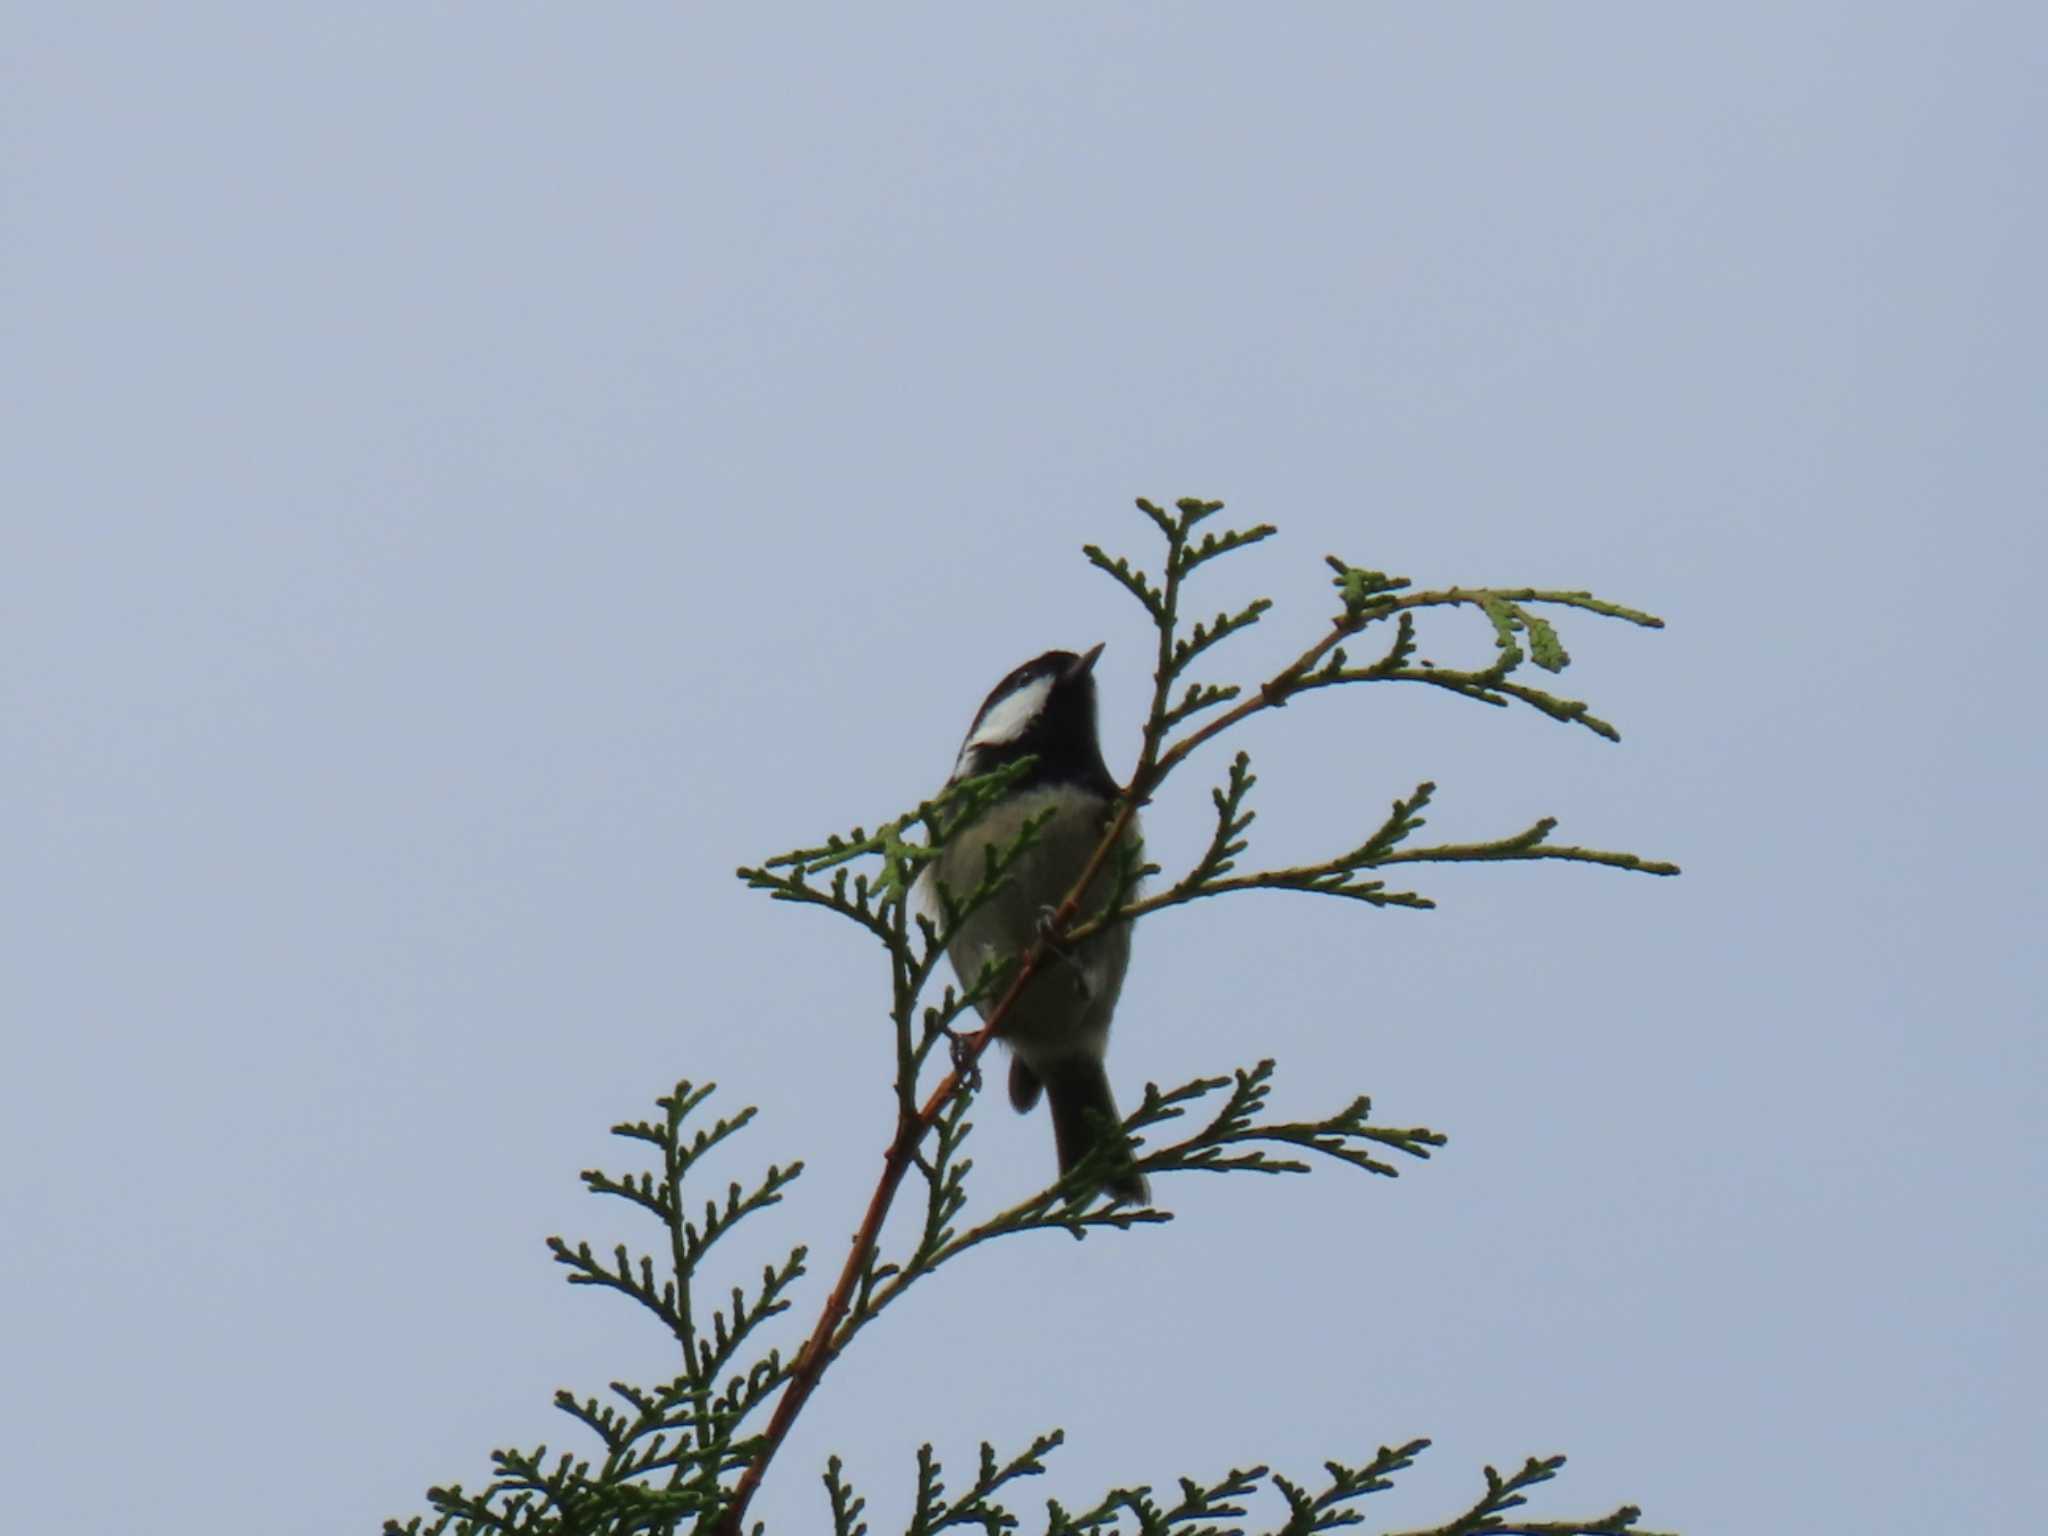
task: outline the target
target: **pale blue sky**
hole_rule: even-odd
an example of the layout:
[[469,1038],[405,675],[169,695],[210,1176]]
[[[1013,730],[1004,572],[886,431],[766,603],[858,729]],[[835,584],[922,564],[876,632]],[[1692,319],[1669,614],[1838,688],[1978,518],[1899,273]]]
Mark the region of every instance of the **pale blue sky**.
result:
[[[0,1455],[20,1530],[366,1531],[509,1442],[579,1443],[548,1395],[663,1372],[663,1341],[624,1306],[564,1288],[540,1238],[619,1230],[575,1179],[679,1075],[763,1107],[731,1170],[801,1155],[812,1168],[742,1266],[809,1238],[828,1272],[875,1170],[887,1115],[882,973],[853,934],[743,892],[731,867],[899,807],[935,785],[989,683],[1036,650],[1100,641],[1112,764],[1129,762],[1147,635],[1080,543],[1149,552],[1130,497],[1216,496],[1283,535],[1217,577],[1215,605],[1267,592],[1279,609],[1238,653],[1245,672],[1293,651],[1327,610],[1324,551],[1435,583],[1581,585],[1668,616],[1662,635],[1571,621],[1569,689],[1623,727],[1623,745],[1436,697],[1322,697],[1251,732],[1272,859],[1334,847],[1424,776],[1442,785],[1432,831],[1478,837],[1559,813],[1565,837],[1680,859],[1679,882],[1545,866],[1426,874],[1428,915],[1278,899],[1167,915],[1140,931],[1111,1066],[1122,1093],[1276,1055],[1280,1107],[1308,1113],[1368,1090],[1386,1119],[1448,1131],[1446,1152],[1401,1180],[1166,1180],[1169,1230],[984,1254],[879,1328],[827,1380],[757,1508],[780,1531],[819,1529],[823,1456],[841,1449],[888,1531],[925,1437],[955,1462],[1063,1424],[1048,1495],[1268,1460],[1300,1473],[1421,1433],[1439,1441],[1380,1518],[1430,1524],[1467,1500],[1480,1463],[1571,1453],[1547,1514],[1640,1502],[1658,1528],[1886,1533],[2017,1528],[2041,1505],[2044,1205],[2038,568],[2044,555],[2043,13],[2021,4],[705,7],[701,5],[20,6],[0,68],[3,904],[1,908]],[[1047,1172],[1047,1127],[989,1105],[977,1147],[982,1202],[1012,1198]],[[1193,776],[1150,819],[1163,859],[1197,845],[1207,781]],[[1483,655],[1486,635],[1451,622],[1435,649]]]

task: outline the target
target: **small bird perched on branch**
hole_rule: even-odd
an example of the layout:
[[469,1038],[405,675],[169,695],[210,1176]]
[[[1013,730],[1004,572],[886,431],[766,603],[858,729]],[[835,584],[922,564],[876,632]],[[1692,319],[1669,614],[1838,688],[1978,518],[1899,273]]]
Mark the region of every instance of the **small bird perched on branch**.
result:
[[[987,852],[1012,845],[1028,819],[1051,812],[1035,843],[1015,864],[1004,887],[966,920],[948,946],[948,957],[964,985],[972,982],[989,962],[1010,960],[1032,946],[1047,918],[1076,884],[1110,824],[1120,790],[1104,763],[1098,735],[1094,666],[1103,646],[1083,652],[1050,651],[1015,669],[992,690],[973,719],[948,783],[956,782],[1028,757],[1033,763],[995,806],[945,846],[931,875],[959,900],[984,878]],[[1106,1146],[1104,1186],[1118,1202],[1147,1202],[1147,1183],[1135,1167],[1104,1065],[1109,1031],[1130,955],[1130,925],[1118,922],[1072,946],[1061,946],[1038,968],[1000,1027],[998,1038],[1013,1051],[1007,1088],[1015,1110],[1029,1113],[1043,1093],[1050,1107],[1060,1171],[1064,1176],[1099,1146]],[[1082,916],[1093,916],[1111,899],[1118,876],[1117,860],[1111,859],[1084,892]],[[1139,835],[1133,817],[1125,845],[1135,853]],[[1000,999],[991,994],[977,1004],[985,1018]]]

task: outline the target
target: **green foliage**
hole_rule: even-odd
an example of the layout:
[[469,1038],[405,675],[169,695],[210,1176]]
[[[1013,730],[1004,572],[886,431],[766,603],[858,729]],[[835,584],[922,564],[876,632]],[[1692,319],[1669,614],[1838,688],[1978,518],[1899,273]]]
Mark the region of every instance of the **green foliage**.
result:
[[[1414,682],[1501,707],[1515,704],[1618,740],[1611,724],[1515,675],[1525,664],[1554,675],[1570,663],[1547,609],[1572,610],[1654,628],[1657,618],[1576,592],[1456,587],[1416,592],[1409,580],[1328,557],[1339,606],[1320,637],[1287,666],[1258,682],[1199,679],[1225,642],[1266,618],[1267,598],[1187,624],[1181,611],[1189,578],[1213,561],[1271,538],[1270,524],[1229,531],[1203,527],[1222,504],[1183,499],[1172,514],[1142,499],[1137,505],[1167,546],[1157,575],[1092,545],[1083,552],[1141,606],[1157,636],[1154,681],[1138,758],[1116,818],[1085,873],[1030,949],[944,987],[935,976],[953,936],[1000,891],[1043,830],[1034,822],[988,854],[971,889],[948,888],[930,873],[940,850],[1002,800],[1028,765],[1018,764],[949,787],[909,811],[738,871],[753,890],[844,918],[879,944],[888,965],[896,1127],[883,1172],[846,1261],[803,1346],[788,1355],[768,1338],[807,1273],[801,1245],[716,1301],[705,1263],[740,1225],[776,1205],[802,1165],[776,1166],[705,1199],[703,1162],[751,1122],[751,1108],[703,1123],[711,1087],[679,1083],[653,1119],[613,1127],[655,1165],[626,1175],[585,1172],[589,1190],[628,1203],[662,1232],[649,1252],[548,1241],[571,1283],[620,1295],[656,1320],[676,1347],[681,1369],[651,1387],[612,1382],[605,1396],[558,1393],[555,1404],[596,1442],[587,1454],[500,1450],[484,1489],[430,1488],[432,1518],[386,1523],[387,1536],[496,1536],[513,1533],[741,1532],[748,1502],[823,1373],[875,1317],[964,1252],[1022,1233],[1124,1231],[1173,1219],[1166,1210],[1101,1202],[1099,1168],[1088,1166],[1008,1207],[970,1219],[970,1143],[979,1061],[1030,974],[1092,931],[1196,900],[1250,890],[1289,890],[1383,907],[1430,908],[1427,896],[1389,886],[1382,872],[1396,865],[1548,859],[1675,875],[1672,863],[1552,842],[1553,818],[1488,842],[1415,844],[1436,788],[1419,784],[1353,845],[1310,864],[1244,871],[1257,775],[1239,751],[1210,795],[1216,825],[1190,867],[1141,896],[1141,882],[1162,874],[1123,833],[1131,818],[1199,748],[1252,715],[1333,686]],[[1316,1160],[1388,1177],[1445,1143],[1432,1129],[1375,1125],[1364,1095],[1317,1119],[1282,1121],[1268,1114],[1273,1062],[1163,1089],[1151,1084],[1124,1126],[1137,1167],[1157,1184],[1180,1173],[1305,1173]],[[1184,1478],[1170,1500],[1145,1487],[1114,1489],[1085,1511],[1047,1502],[1045,1532],[1196,1536],[1244,1531],[1254,1499],[1275,1509],[1274,1536],[1298,1536],[1361,1524],[1360,1502],[1407,1468],[1428,1443],[1419,1439],[1353,1467],[1326,1461],[1322,1479],[1299,1481],[1257,1465],[1206,1483]],[[1055,1430],[1007,1460],[983,1444],[974,1479],[954,1495],[929,1444],[918,1455],[908,1536],[965,1528],[994,1533],[1022,1528],[1023,1518],[1004,1504],[1063,1441]],[[1591,1522],[1514,1523],[1527,1490],[1555,1476],[1560,1456],[1502,1478],[1487,1468],[1485,1494],[1464,1514],[1424,1535],[1615,1533],[1635,1529],[1632,1506]],[[1418,657],[1417,613],[1461,606],[1475,609],[1492,631],[1493,661],[1478,670],[1441,667]],[[834,1536],[867,1536],[866,1505],[834,1457],[824,1478]],[[924,1209],[893,1243],[883,1241],[884,1218],[913,1174]],[[1380,624],[1387,644],[1374,661],[1354,665],[1345,648]],[[1100,911],[1082,911],[1081,895],[1106,868],[1114,895]],[[970,1034],[958,1026],[971,1009],[987,1015]]]
[[702,1307],[701,1271],[707,1256],[738,1224],[778,1203],[802,1165],[770,1166],[751,1189],[735,1182],[696,1211],[684,1199],[683,1184],[709,1153],[752,1121],[752,1108],[697,1128],[687,1124],[714,1091],[685,1081],[657,1102],[660,1119],[615,1125],[613,1135],[653,1148],[659,1166],[620,1177],[592,1169],[581,1176],[591,1192],[618,1198],[655,1219],[664,1232],[660,1257],[618,1245],[606,1264],[585,1244],[550,1238],[547,1245],[573,1284],[610,1290],[634,1302],[660,1322],[680,1348],[683,1370],[652,1388],[612,1382],[609,1400],[558,1391],[555,1405],[598,1438],[602,1457],[549,1456],[548,1447],[494,1453],[498,1475],[481,1494],[469,1495],[458,1485],[429,1489],[428,1502],[439,1518],[431,1524],[386,1522],[385,1532],[673,1531],[724,1509],[730,1477],[759,1450],[742,1428],[787,1376],[780,1353],[771,1346],[742,1356],[762,1324],[789,1308],[788,1290],[805,1272],[805,1249],[793,1248],[779,1265],[765,1266],[754,1290],[732,1286],[726,1307]]
[[[732,1476],[763,1447],[745,1428],[791,1372],[778,1350],[767,1346],[740,1369],[740,1349],[761,1322],[787,1309],[786,1290],[805,1272],[802,1247],[762,1270],[754,1291],[732,1286],[727,1307],[703,1313],[695,1303],[705,1256],[741,1221],[771,1206],[802,1169],[771,1167],[751,1189],[734,1182],[699,1208],[681,1199],[681,1184],[710,1149],[750,1123],[751,1109],[696,1130],[686,1123],[714,1090],[684,1082],[658,1101],[660,1119],[614,1126],[614,1135],[652,1147],[658,1169],[622,1176],[586,1171],[586,1187],[625,1200],[661,1225],[665,1257],[618,1248],[607,1265],[585,1244],[549,1243],[572,1282],[612,1290],[657,1318],[681,1347],[684,1369],[655,1388],[611,1383],[612,1402],[559,1392],[555,1404],[597,1438],[603,1455],[553,1454],[545,1446],[494,1453],[495,1478],[473,1495],[458,1485],[428,1490],[435,1519],[385,1523],[386,1534],[481,1536],[526,1532],[603,1535],[712,1529],[729,1507]],[[1325,1120],[1297,1124],[1260,1121],[1273,1065],[1265,1064],[1168,1092],[1151,1089],[1129,1123],[1139,1129],[1170,1123],[1214,1095],[1222,1099],[1199,1130],[1144,1160],[1147,1171],[1304,1172],[1300,1158],[1270,1155],[1262,1143],[1317,1154],[1386,1176],[1396,1173],[1371,1147],[1421,1157],[1443,1140],[1432,1132],[1371,1127],[1364,1098]],[[1047,1505],[1046,1536],[1064,1533],[1217,1533],[1243,1530],[1246,1502],[1268,1488],[1287,1508],[1273,1536],[1336,1530],[1362,1521],[1352,1503],[1383,1488],[1428,1444],[1419,1440],[1353,1468],[1329,1461],[1317,1489],[1260,1466],[1232,1472],[1213,1485],[1182,1479],[1177,1500],[1163,1502],[1147,1487],[1114,1489],[1086,1511]],[[920,1238],[912,1267],[881,1265],[834,1352],[918,1276],[995,1237],[1030,1230],[1062,1230],[1078,1238],[1099,1227],[1125,1228],[1166,1219],[1166,1213],[1080,1206],[1056,1185],[968,1229]],[[1007,1461],[984,1443],[973,1482],[953,1496],[930,1444],[919,1451],[909,1536],[958,1528],[1020,1530],[1024,1519],[996,1497],[1021,1479],[1039,1475],[1065,1436],[1053,1430]],[[1632,1532],[1639,1513],[1630,1506],[1591,1522],[1507,1523],[1503,1517],[1564,1463],[1554,1456],[1503,1480],[1487,1468],[1487,1492],[1468,1512],[1425,1536],[1497,1532],[1551,1535]],[[824,1476],[836,1536],[863,1536],[865,1507],[835,1456]]]
[[[1234,1469],[1210,1485],[1182,1477],[1170,1503],[1148,1486],[1113,1489],[1091,1508],[1072,1512],[1049,1500],[1044,1536],[1228,1536],[1248,1531],[1249,1505],[1269,1489],[1285,1507],[1284,1519],[1263,1528],[1271,1536],[1310,1536],[1365,1524],[1359,1502],[1394,1485],[1395,1475],[1410,1468],[1431,1442],[1421,1438],[1396,1448],[1382,1447],[1361,1466],[1325,1461],[1320,1486],[1310,1486],[1263,1466]],[[992,1534],[1024,1528],[1024,1518],[993,1496],[1010,1484],[1044,1472],[1044,1457],[1065,1439],[1057,1430],[1039,1437],[1026,1451],[1005,1464],[986,1442],[980,1447],[978,1476],[959,1500],[947,1500],[941,1467],[929,1443],[918,1452],[916,1506],[907,1536],[971,1526]],[[1390,1533],[1404,1536],[1658,1536],[1637,1526],[1641,1511],[1626,1505],[1597,1520],[1526,1522],[1509,1516],[1526,1503],[1525,1491],[1554,1477],[1566,1458],[1529,1459],[1520,1471],[1504,1479],[1491,1467],[1484,1469],[1486,1492],[1462,1515],[1429,1530]],[[824,1474],[837,1536],[866,1536],[868,1528],[859,1518],[866,1504],[846,1482],[842,1463],[835,1456]]]
[[[1502,706],[1517,700],[1560,722],[1577,723],[1614,742],[1620,735],[1612,725],[1589,714],[1586,705],[1508,678],[1525,660],[1550,673],[1562,672],[1571,661],[1550,619],[1532,610],[1532,604],[1575,609],[1653,629],[1663,627],[1661,618],[1599,599],[1584,591],[1450,588],[1398,596],[1411,586],[1408,579],[1356,568],[1333,555],[1326,557],[1345,610],[1334,626],[1342,635],[1356,634],[1392,616],[1397,629],[1386,653],[1370,666],[1351,667],[1344,649],[1335,646],[1314,673],[1304,676],[1294,691],[1350,682],[1411,682],[1441,688],[1481,702]],[[1482,670],[1443,669],[1426,660],[1414,663],[1414,612],[1421,608],[1477,606],[1492,626],[1496,650],[1495,663]],[[1527,636],[1526,651],[1518,637]]]

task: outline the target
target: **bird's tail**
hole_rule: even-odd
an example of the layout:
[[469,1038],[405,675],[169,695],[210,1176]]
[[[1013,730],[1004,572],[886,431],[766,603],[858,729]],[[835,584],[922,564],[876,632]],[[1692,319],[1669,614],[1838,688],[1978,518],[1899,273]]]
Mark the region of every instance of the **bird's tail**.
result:
[[1042,1079],[1051,1114],[1060,1171],[1063,1177],[1100,1146],[1105,1147],[1103,1185],[1118,1202],[1149,1204],[1149,1190],[1121,1130],[1122,1123],[1102,1061],[1079,1054],[1043,1066],[1034,1074]]

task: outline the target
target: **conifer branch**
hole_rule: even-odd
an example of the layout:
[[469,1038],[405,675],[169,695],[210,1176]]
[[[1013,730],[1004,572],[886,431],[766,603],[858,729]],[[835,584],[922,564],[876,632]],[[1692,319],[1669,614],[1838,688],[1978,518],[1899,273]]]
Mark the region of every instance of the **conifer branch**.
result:
[[1490,1465],[1483,1470],[1487,1490],[1464,1514],[1441,1526],[1398,1533],[1389,1536],[1503,1536],[1623,1536],[1672,1536],[1636,1528],[1642,1512],[1633,1505],[1624,1505],[1604,1517],[1588,1521],[1509,1521],[1506,1513],[1527,1504],[1526,1490],[1553,1479],[1566,1462],[1564,1455],[1527,1459],[1520,1470],[1504,1478]]
[[[720,1531],[735,1536],[762,1471],[843,1341],[839,1333],[859,1297],[855,1328],[936,1262],[937,1252],[928,1249],[924,1262],[876,1281],[874,1252],[883,1220],[908,1169],[918,1163],[918,1149],[954,1097],[979,1079],[978,1063],[1021,994],[1056,945],[1079,940],[1109,921],[1126,921],[1152,906],[1114,902],[1110,912],[1077,927],[1084,896],[1122,845],[1138,806],[1151,798],[1175,768],[1203,744],[1259,711],[1282,706],[1299,691],[1354,680],[1340,660],[1330,664],[1342,640],[1389,616],[1396,616],[1396,636],[1387,657],[1403,659],[1412,646],[1412,627],[1401,623],[1409,609],[1470,604],[1497,618],[1495,635],[1528,629],[1524,604],[1550,601],[1654,626],[1661,621],[1578,593],[1480,589],[1411,593],[1406,579],[1351,567],[1331,556],[1343,609],[1322,639],[1234,706],[1168,744],[1169,732],[1196,711],[1182,707],[1204,696],[1183,694],[1181,707],[1169,703],[1188,665],[1223,639],[1257,622],[1269,605],[1260,600],[1185,639],[1178,632],[1183,583],[1192,570],[1221,554],[1266,539],[1273,531],[1268,525],[1191,540],[1195,527],[1221,509],[1221,502],[1179,501],[1177,518],[1142,498],[1137,506],[1167,540],[1167,560],[1160,579],[1090,544],[1083,554],[1135,597],[1153,622],[1158,638],[1153,692],[1133,777],[1090,860],[1035,942],[1020,955],[1002,995],[979,1030],[956,1043],[953,1069],[913,1113],[910,1089],[899,1082],[899,1127],[848,1259],[804,1350],[800,1352],[767,1433],[765,1457],[744,1474]],[[1279,886],[1341,896],[1375,905],[1427,905],[1415,892],[1386,892],[1383,882],[1358,879],[1358,873],[1386,855],[1369,841],[1353,862],[1233,879],[1227,876],[1177,885],[1158,906],[1229,890]],[[1504,681],[1523,653],[1502,651],[1484,689],[1521,697],[1541,708],[1549,696]],[[1259,1149],[1235,1154],[1218,1145],[1188,1165],[1215,1168],[1261,1167],[1275,1163]],[[927,1238],[945,1227],[940,1179],[930,1175]],[[1334,1131],[1319,1141],[1311,1130],[1300,1128],[1301,1144],[1321,1151],[1345,1141]],[[929,848],[920,854],[901,849],[889,854],[905,868],[937,857]],[[1555,700],[1556,717],[1579,719],[1585,707]],[[1541,645],[1546,660],[1556,660],[1563,652],[1546,638]],[[1106,1224],[1134,1224],[1135,1213],[1123,1213]],[[1530,857],[1534,843],[1499,856]],[[1237,818],[1247,782],[1226,816]],[[1617,862],[1626,856],[1589,856],[1592,862]],[[899,1013],[899,1039],[910,1026]],[[1226,831],[1221,844],[1227,850],[1234,837]],[[1648,860],[1621,867],[1650,868]],[[845,849],[827,845],[832,857]]]
[[[1099,1201],[1105,1146],[1059,1183],[967,1226],[970,1108],[984,1055],[1035,975],[1066,947],[1106,927],[1200,898],[1254,889],[1296,890],[1383,906],[1430,907],[1417,892],[1392,890],[1374,872],[1402,864],[1554,859],[1666,875],[1675,864],[1551,841],[1553,818],[1494,841],[1411,845],[1435,788],[1422,783],[1354,846],[1317,862],[1244,873],[1256,776],[1240,751],[1211,797],[1216,823],[1203,853],[1161,891],[1141,897],[1138,882],[1159,873],[1128,834],[1136,813],[1198,749],[1227,731],[1302,694],[1349,684],[1410,681],[1499,707],[1515,703],[1616,740],[1617,732],[1586,707],[1516,677],[1525,664],[1554,675],[1571,661],[1547,610],[1577,611],[1656,629],[1660,619],[1580,592],[1527,588],[1414,589],[1410,580],[1329,558],[1340,611],[1297,658],[1255,685],[1190,677],[1272,609],[1263,596],[1182,627],[1187,580],[1213,561],[1272,537],[1270,524],[1219,532],[1201,527],[1223,504],[1182,499],[1173,512],[1139,501],[1167,548],[1157,576],[1091,544],[1083,552],[1143,608],[1157,637],[1152,695],[1132,776],[1084,870],[1028,948],[922,1000],[960,927],[1003,890],[1044,829],[1032,822],[987,855],[971,890],[952,890],[929,875],[947,842],[1003,801],[1031,765],[1022,762],[951,786],[909,812],[738,871],[773,899],[833,911],[876,939],[888,953],[897,1117],[868,1206],[803,1345],[790,1357],[756,1342],[805,1272],[804,1247],[707,1309],[698,1290],[705,1258],[739,1223],[775,1205],[802,1165],[778,1168],[700,1205],[681,1192],[704,1158],[750,1123],[751,1108],[700,1127],[694,1118],[712,1090],[685,1082],[659,1101],[661,1118],[613,1127],[659,1154],[656,1170],[626,1175],[586,1172],[585,1186],[659,1220],[669,1240],[663,1263],[618,1244],[607,1262],[586,1243],[548,1242],[571,1282],[622,1294],[655,1316],[680,1345],[681,1373],[653,1389],[612,1382],[610,1400],[559,1392],[555,1403],[604,1449],[599,1464],[538,1449],[494,1453],[495,1480],[478,1496],[453,1485],[428,1491],[437,1533],[697,1531],[741,1536],[752,1497],[833,1359],[913,1284],[992,1239],[1030,1231],[1126,1230],[1172,1219],[1166,1211]],[[1273,1062],[1163,1090],[1151,1085],[1123,1127],[1125,1153],[1144,1174],[1306,1172],[1315,1155],[1384,1177],[1445,1143],[1434,1130],[1373,1125],[1366,1096],[1319,1120],[1266,1119]],[[1357,1524],[1356,1501],[1384,1488],[1428,1443],[1419,1439],[1353,1467],[1327,1461],[1321,1485],[1255,1467],[1206,1483],[1184,1478],[1172,1502],[1143,1487],[1115,1490],[1077,1515],[1048,1504],[1048,1536],[1134,1531],[1146,1536],[1196,1536],[1240,1520],[1262,1491],[1287,1510],[1273,1536],[1299,1536]],[[1055,1430],[1007,1461],[983,1444],[974,1482],[951,1497],[931,1446],[919,1452],[910,1536],[970,1525],[994,1533],[1020,1525],[999,1498],[1061,1443]],[[1609,1536],[1636,1528],[1633,1505],[1593,1522],[1509,1523],[1532,1487],[1553,1477],[1563,1458],[1549,1458],[1504,1478],[1487,1469],[1485,1495],[1452,1523],[1406,1536]],[[1419,612],[1473,607],[1491,632],[1493,660],[1479,668],[1441,668],[1417,656]],[[865,1507],[835,1457],[824,1474],[835,1536],[866,1536]],[[913,1168],[921,1176],[924,1209],[901,1252],[884,1254],[883,1225]],[[1355,664],[1346,645],[1379,623],[1392,625],[1378,660]],[[1106,874],[1114,895],[1101,911],[1084,911],[1084,895]],[[942,1040],[949,1068],[929,1087],[925,1071]],[[970,1008],[984,1011],[971,1032],[955,1027]],[[421,1533],[419,1518],[386,1533]]]
[[824,1476],[833,1523],[833,1536],[868,1536],[869,1527],[860,1518],[866,1507],[865,1499],[857,1495],[845,1480],[842,1458],[835,1454],[829,1458]]

